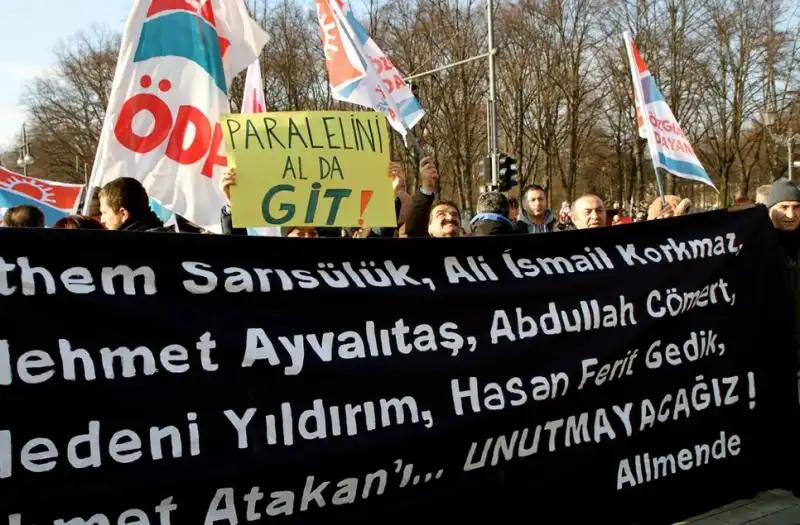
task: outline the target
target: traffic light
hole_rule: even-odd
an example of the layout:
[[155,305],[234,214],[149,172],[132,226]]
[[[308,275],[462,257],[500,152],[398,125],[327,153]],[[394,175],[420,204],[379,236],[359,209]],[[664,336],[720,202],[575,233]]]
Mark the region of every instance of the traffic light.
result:
[[505,192],[509,191],[513,187],[519,184],[517,161],[511,156],[504,154],[500,154],[499,159],[499,179],[500,191]]

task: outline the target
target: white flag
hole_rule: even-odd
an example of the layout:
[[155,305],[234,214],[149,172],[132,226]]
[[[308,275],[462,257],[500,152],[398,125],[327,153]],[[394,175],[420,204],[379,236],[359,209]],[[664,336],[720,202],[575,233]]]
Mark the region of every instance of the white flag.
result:
[[150,196],[167,208],[206,229],[220,231],[219,214],[224,201],[218,184],[222,171],[227,165],[219,116],[230,112],[228,91],[232,77],[256,59],[267,40],[267,35],[249,16],[242,0],[135,0],[123,37],[113,87],[92,173],[91,186],[97,187],[120,177],[132,177],[141,181]]
[[[265,112],[267,108],[260,65],[260,61],[257,59],[247,69],[241,114],[256,113],[261,113]],[[249,236],[280,237],[281,233],[280,227],[254,227],[247,229]]]
[[260,61],[258,59],[248,66],[244,88],[242,107],[241,114],[256,113],[264,113],[267,109],[260,65]]

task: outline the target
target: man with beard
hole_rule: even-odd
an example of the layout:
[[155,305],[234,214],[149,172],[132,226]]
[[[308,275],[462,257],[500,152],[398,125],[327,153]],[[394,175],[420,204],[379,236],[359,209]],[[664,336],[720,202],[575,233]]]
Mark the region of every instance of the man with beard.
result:
[[405,223],[405,235],[410,238],[417,237],[458,237],[462,235],[461,218],[459,208],[454,202],[446,200],[435,201],[435,194],[437,189],[439,174],[434,158],[426,157],[420,161],[420,184],[411,201],[411,205]]

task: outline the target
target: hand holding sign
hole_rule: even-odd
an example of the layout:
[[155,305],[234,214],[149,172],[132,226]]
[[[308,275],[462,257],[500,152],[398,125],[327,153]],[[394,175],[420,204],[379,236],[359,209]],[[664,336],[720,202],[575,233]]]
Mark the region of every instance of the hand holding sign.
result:
[[389,176],[391,180],[393,193],[396,196],[398,191],[405,191],[405,180],[403,167],[402,163],[396,161],[392,161],[389,165]]
[[227,206],[231,206],[231,188],[236,185],[236,168],[230,167],[225,170],[221,179],[220,184],[221,190],[225,198]]
[[234,227],[285,226],[323,226],[352,227],[366,223],[372,226],[396,226],[392,182],[386,179],[389,157],[387,129],[384,116],[373,112],[286,112],[255,115],[230,115],[222,118],[228,156],[236,167],[237,184],[231,190]]

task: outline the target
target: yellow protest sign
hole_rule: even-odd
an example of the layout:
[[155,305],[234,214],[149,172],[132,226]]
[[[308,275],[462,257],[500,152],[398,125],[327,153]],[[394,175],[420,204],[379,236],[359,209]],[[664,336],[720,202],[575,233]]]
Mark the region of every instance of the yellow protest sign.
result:
[[396,226],[394,199],[391,182],[388,176],[389,142],[385,116],[374,112],[330,112],[281,112],[245,115],[226,115],[222,119],[229,165],[236,167],[236,182],[231,195],[234,227],[289,226],[381,227]]

